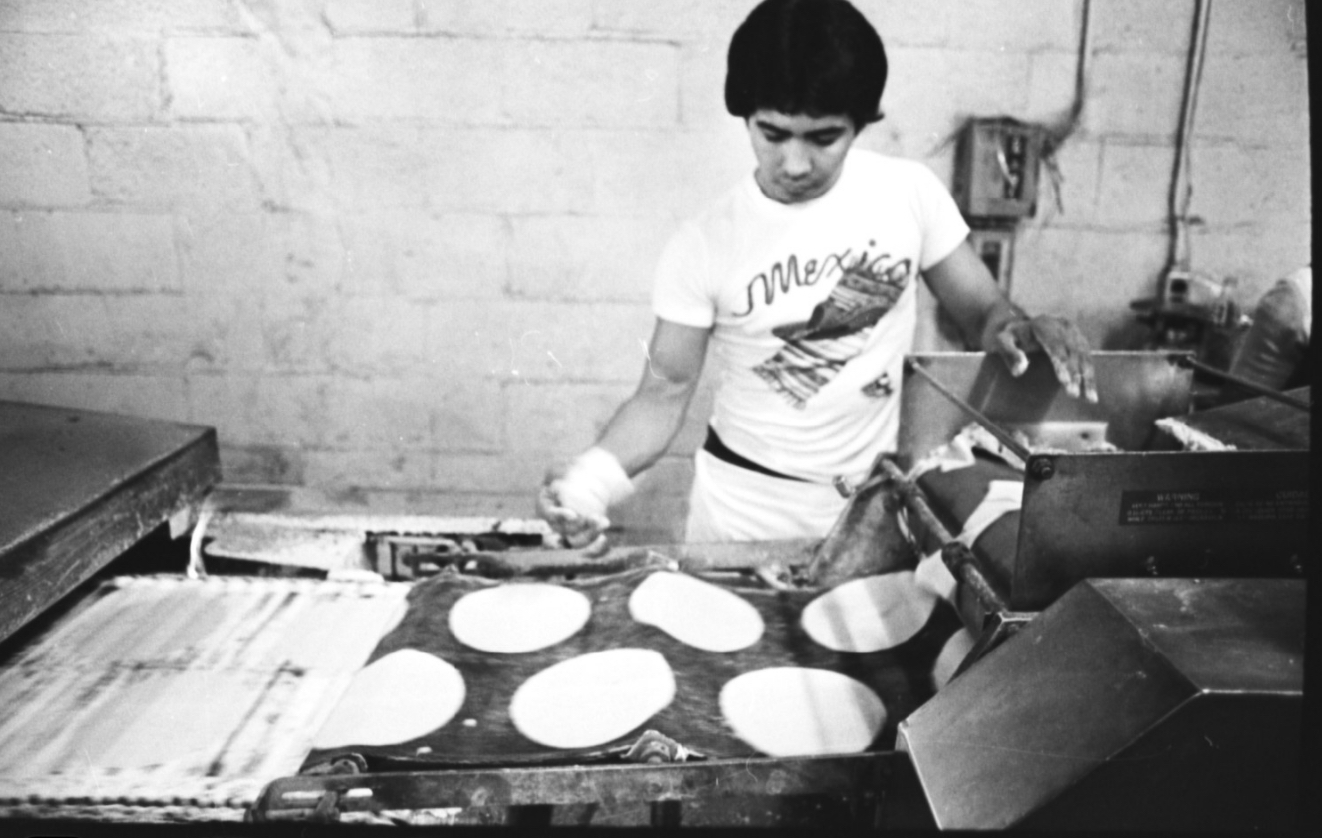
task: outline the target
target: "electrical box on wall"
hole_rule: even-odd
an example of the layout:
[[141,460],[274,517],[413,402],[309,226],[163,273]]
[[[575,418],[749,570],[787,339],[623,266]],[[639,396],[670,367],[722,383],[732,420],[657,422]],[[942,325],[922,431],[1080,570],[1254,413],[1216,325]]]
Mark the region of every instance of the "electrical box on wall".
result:
[[1044,139],[1043,128],[1007,118],[970,120],[961,132],[957,141],[952,193],[960,209],[967,219],[988,218],[1014,219],[1033,215],[1036,203],[1039,165]]

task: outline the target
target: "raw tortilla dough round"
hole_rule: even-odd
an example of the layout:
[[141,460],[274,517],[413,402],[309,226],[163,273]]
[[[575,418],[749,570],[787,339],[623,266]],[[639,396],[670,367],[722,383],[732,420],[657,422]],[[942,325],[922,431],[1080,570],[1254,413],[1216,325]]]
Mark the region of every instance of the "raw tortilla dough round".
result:
[[866,750],[886,722],[886,710],[880,698],[865,685],[844,675],[829,670],[797,667],[774,667],[746,673],[731,680],[720,690],[719,703],[723,716],[738,737],[761,752],[774,757],[853,753]]
[[961,627],[949,637],[943,646],[933,666],[932,679],[934,689],[939,690],[950,681],[956,670],[966,657],[976,643],[976,638],[965,628]]
[[449,614],[449,627],[454,636],[465,645],[484,652],[501,653],[525,653],[555,645],[578,632],[589,619],[591,608],[590,600],[580,592],[547,583],[513,583],[468,593],[455,603]]
[[669,705],[675,694],[675,678],[664,657],[658,652],[640,649],[615,649],[583,655],[558,663],[533,675],[516,690],[510,704],[511,720],[520,733],[532,741],[554,748],[583,748],[604,744],[627,734]]
[[936,603],[936,595],[916,583],[913,571],[900,571],[857,579],[842,584],[815,599],[802,612],[802,627],[815,642],[833,651],[866,653],[891,648],[909,640],[925,625]]
[[366,666],[357,673],[314,739],[311,747],[323,749],[346,745],[390,745],[405,742],[427,734],[447,724],[463,704],[466,690],[462,676],[454,666],[434,655],[411,649],[403,649],[388,654]]
[[685,574],[668,572],[655,572],[634,590],[629,601],[629,613],[638,622],[655,626],[680,641],[696,648],[713,652],[731,652],[751,646],[759,640],[764,630],[764,621],[756,609],[733,592]]

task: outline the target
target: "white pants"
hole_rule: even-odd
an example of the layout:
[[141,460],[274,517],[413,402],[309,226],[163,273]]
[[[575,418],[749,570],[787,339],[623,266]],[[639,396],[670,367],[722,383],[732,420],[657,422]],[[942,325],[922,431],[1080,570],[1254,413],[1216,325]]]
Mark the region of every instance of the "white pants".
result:
[[832,486],[769,476],[722,461],[702,448],[695,455],[695,474],[690,497],[685,540],[692,543],[771,540],[825,537],[848,501]]

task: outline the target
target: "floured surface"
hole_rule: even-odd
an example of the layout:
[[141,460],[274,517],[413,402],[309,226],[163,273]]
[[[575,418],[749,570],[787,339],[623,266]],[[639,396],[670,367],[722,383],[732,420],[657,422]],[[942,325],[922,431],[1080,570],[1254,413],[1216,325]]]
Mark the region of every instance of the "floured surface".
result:
[[913,571],[902,571],[861,578],[844,583],[817,598],[804,609],[802,620],[804,630],[815,642],[833,651],[858,653],[875,652],[895,647],[909,640],[925,625],[933,610],[937,597],[932,591],[916,582]]
[[1185,423],[1178,417],[1169,417],[1156,420],[1155,426],[1169,433],[1186,451],[1231,451],[1236,450],[1236,446],[1222,441],[1204,431]]
[[451,664],[431,654],[411,649],[402,649],[380,658],[358,672],[326,722],[314,738],[312,747],[327,748],[349,744],[388,745],[415,739],[443,726],[451,720],[464,701],[465,688],[462,676]]
[[407,595],[408,585],[221,577],[199,580],[164,576],[119,578],[102,584],[0,668],[0,753],[16,756],[0,763],[0,800],[65,801],[243,807],[251,803],[267,781],[296,771],[314,735],[382,636],[391,614]]
[[740,738],[764,754],[775,757],[855,753],[866,750],[884,726],[887,714],[881,699],[867,686],[840,673],[821,669],[793,667],[775,667],[747,673],[729,682],[720,693],[720,706],[725,719]]
[[752,646],[762,635],[765,623],[755,608],[733,592],[685,574],[661,571],[651,575],[636,588],[629,601],[630,614],[636,621],[658,627],[674,638],[690,646],[710,652],[732,652]]
[[517,689],[510,704],[510,714],[515,727],[525,736],[537,743],[555,748],[588,748],[608,743],[633,731],[671,703],[676,692],[674,676],[664,657],[658,652],[640,649],[614,649],[580,656],[559,663],[534,675]]
[[449,614],[449,626],[453,635],[464,645],[480,651],[505,654],[526,653],[549,647],[564,641],[580,630],[590,618],[591,604],[587,597],[575,590],[547,583],[508,583],[467,594],[455,603]]

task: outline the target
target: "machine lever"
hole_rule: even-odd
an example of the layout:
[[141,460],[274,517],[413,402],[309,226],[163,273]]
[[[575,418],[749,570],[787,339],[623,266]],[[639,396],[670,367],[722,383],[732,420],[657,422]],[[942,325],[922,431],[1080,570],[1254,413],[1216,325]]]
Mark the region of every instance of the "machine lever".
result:
[[921,375],[933,388],[989,432],[1026,464],[1032,455],[1031,451],[1002,428],[950,390],[913,358],[907,356],[904,362],[906,369]]
[[1263,396],[1304,411],[1311,411],[1311,404],[1263,386],[1256,383],[1200,362],[1187,355],[1182,355],[1177,362],[1181,365],[1222,380],[1259,395]]
[[941,557],[951,574],[972,592],[985,614],[1008,613],[1010,609],[1008,603],[995,589],[987,578],[977,557],[967,545],[954,538],[931,510],[921,492],[890,459],[882,459],[880,470],[894,482],[895,488],[907,510],[917,518],[924,529],[941,545]]
[[994,588],[983,572],[980,563],[969,547],[960,541],[953,540],[944,544],[941,549],[941,558],[953,575],[970,589],[986,613],[1001,614],[1010,612],[1009,605]]

